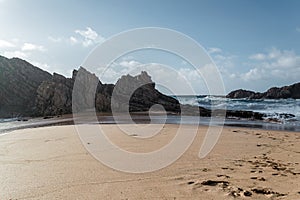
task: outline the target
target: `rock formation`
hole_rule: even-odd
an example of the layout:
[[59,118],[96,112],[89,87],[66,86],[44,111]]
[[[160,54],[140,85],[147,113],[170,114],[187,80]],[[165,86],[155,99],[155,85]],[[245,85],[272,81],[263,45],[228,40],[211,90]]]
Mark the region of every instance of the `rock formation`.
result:
[[[112,84],[104,84],[93,74],[81,67],[78,71],[74,69],[72,78],[68,78],[56,73],[52,75],[38,68],[23,60],[17,58],[9,59],[0,56],[0,117],[37,116],[51,116],[72,113],[72,95],[74,84],[76,79],[76,86],[75,95],[79,95],[78,108],[83,109],[87,109],[95,107],[97,112],[111,112],[111,97],[115,86]],[[164,95],[155,89],[155,85],[152,81],[150,76],[146,72],[142,72],[140,75],[133,77],[129,75],[120,78],[117,83],[117,89],[115,93],[119,104],[122,105],[129,102],[129,111],[147,111],[152,105],[157,104],[163,105],[167,111],[179,112],[179,103],[176,99]],[[124,98],[132,90],[133,94],[129,97],[127,102],[122,102]]]
[[[67,114],[72,113],[72,103],[73,87],[76,79],[77,83],[76,86],[77,86],[75,95],[79,95],[77,99],[79,99],[76,106],[80,109],[86,109],[96,107],[96,111],[101,112],[110,112],[110,99],[113,88],[113,84],[102,84],[98,78],[93,74],[89,72],[84,68],[80,67],[78,71],[76,70],[73,71],[72,78],[67,78],[61,75],[54,73],[52,79],[44,82],[39,86],[37,90],[36,107],[36,112],[38,116],[56,115]],[[92,86],[95,85],[95,89],[93,91]],[[90,102],[95,103],[90,106]]]
[[33,115],[33,112],[35,104],[34,100],[37,95],[37,89],[42,82],[51,79],[51,74],[40,69],[36,67],[25,61],[18,58],[14,58],[10,59],[0,56],[0,117],[13,117]]
[[229,93],[229,94],[225,97],[234,99],[236,98],[240,99],[241,98],[248,98],[253,95],[255,94],[255,92],[247,90],[239,89],[240,90],[236,90]]
[[[187,105],[182,105],[174,98],[164,95],[155,89],[155,85],[146,71],[136,76],[127,75],[123,76],[117,81],[116,85],[110,84],[103,84],[96,75],[89,72],[81,66],[78,71],[74,70],[71,78],[67,78],[56,73],[52,75],[38,68],[23,60],[17,58],[9,59],[0,56],[0,117],[37,116],[51,116],[65,114],[70,114],[74,111],[96,109],[97,112],[109,112],[113,111],[120,112],[128,111],[132,112],[147,111],[151,108],[155,110],[162,111],[162,107],[169,113],[177,114],[181,112],[184,115],[198,115],[207,117],[211,117],[211,110],[200,107]],[[258,119],[262,119],[262,114],[249,111],[227,111],[225,116]],[[300,88],[296,86],[287,90],[293,94]],[[241,93],[234,96],[239,97],[245,95]],[[225,114],[224,110],[217,113]]]
[[288,99],[286,98],[300,99],[300,82],[289,86],[285,86],[280,88],[276,87],[273,87],[268,90],[267,91],[262,93],[244,90],[236,90],[229,93],[226,97],[229,98],[240,98],[259,99]]
[[180,112],[179,103],[176,99],[162,94],[155,89],[155,85],[152,81],[150,76],[146,72],[142,72],[141,74],[134,77],[129,75],[123,76],[117,81],[116,85],[110,84],[104,84],[93,74],[81,67],[78,71],[74,70],[72,78],[66,78],[61,75],[55,74],[53,75],[52,79],[44,82],[40,85],[37,91],[36,108],[37,115],[58,115],[72,113],[72,95],[76,96],[75,104],[73,108],[77,111],[93,109],[95,107],[97,112],[111,112],[111,99],[113,93],[115,108],[117,112],[131,111],[130,112],[148,111],[151,106],[155,104],[161,104],[167,111]]
[[124,111],[129,110],[130,112],[147,111],[154,105],[158,104],[164,107],[165,110],[171,112],[180,112],[180,106],[179,101],[171,97],[164,95],[155,89],[155,83],[151,81],[151,77],[144,70],[141,74],[134,77],[130,75],[123,76],[117,81],[113,95],[112,104],[116,112],[117,111]]
[[71,78],[65,78],[64,76],[54,73],[51,79],[43,82],[40,85],[37,90],[37,94],[35,102],[36,106],[35,109],[35,113],[38,117],[39,116],[58,115],[70,113],[72,112],[72,97],[73,79]]

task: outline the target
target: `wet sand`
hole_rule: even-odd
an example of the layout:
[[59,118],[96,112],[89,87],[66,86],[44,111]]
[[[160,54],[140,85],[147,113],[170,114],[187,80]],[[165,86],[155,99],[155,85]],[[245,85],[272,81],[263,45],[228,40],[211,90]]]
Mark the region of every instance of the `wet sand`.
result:
[[[47,127],[19,130],[0,136],[0,200],[19,199],[235,199],[300,199],[300,132],[275,131],[230,127],[225,127],[217,144],[208,156],[203,159],[199,159],[198,155],[207,127],[200,126],[194,142],[181,158],[171,165],[160,170],[149,173],[133,174],[116,171],[104,165],[92,157],[83,146],[74,127],[71,125],[67,126]],[[167,144],[173,137],[179,125],[165,125],[159,135],[143,140],[136,138],[136,134],[129,136],[121,134],[116,125],[108,124],[103,126],[108,137],[116,144],[129,151],[138,152],[147,152],[155,150]],[[187,133],[192,125],[184,125]],[[98,126],[96,125],[84,125],[88,126]]]

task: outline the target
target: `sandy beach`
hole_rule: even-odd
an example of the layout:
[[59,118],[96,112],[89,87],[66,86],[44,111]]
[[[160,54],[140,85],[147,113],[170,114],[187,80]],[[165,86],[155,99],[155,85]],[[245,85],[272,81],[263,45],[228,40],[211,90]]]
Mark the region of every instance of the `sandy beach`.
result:
[[[110,168],[104,165],[91,156],[83,146],[73,125],[64,126],[48,127],[18,130],[0,136],[0,200],[19,199],[234,199],[300,199],[300,132],[273,131],[230,127],[225,127],[217,144],[211,153],[203,159],[199,159],[198,155],[207,127],[200,125],[196,138],[190,148],[185,152],[183,156],[170,166],[154,172],[137,174],[124,173]],[[138,139],[135,135],[129,136],[121,134],[116,125],[102,125],[108,137],[116,144],[124,149],[134,152],[146,152],[153,151],[167,144],[176,132],[178,125],[165,125],[161,132],[157,136],[142,140]],[[184,125],[187,133],[191,125]]]

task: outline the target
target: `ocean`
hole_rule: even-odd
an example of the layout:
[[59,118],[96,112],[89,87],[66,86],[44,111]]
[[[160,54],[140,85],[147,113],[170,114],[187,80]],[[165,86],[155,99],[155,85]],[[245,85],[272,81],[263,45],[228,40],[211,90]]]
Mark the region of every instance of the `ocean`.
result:
[[[210,109],[216,109],[241,110],[257,112],[266,114],[263,121],[253,120],[225,119],[225,126],[236,126],[258,128],[276,130],[300,131],[300,99],[261,99],[257,100],[247,99],[229,99],[219,96],[202,95],[194,96],[185,95],[183,96],[174,96],[181,104],[185,104],[199,106]],[[30,119],[27,121],[23,121],[18,118],[2,119],[0,117],[0,133],[4,133],[12,130],[25,128],[63,124],[71,124],[73,119],[67,118],[57,118],[55,117],[50,119],[44,119],[40,118]],[[168,116],[166,119],[158,115],[159,116],[153,116],[152,122],[157,123],[164,123],[164,122],[172,124],[193,124],[208,125],[210,122],[210,118],[201,117],[191,116],[184,116],[184,117],[173,115]],[[104,124],[115,123],[113,116],[104,116],[99,118],[99,121],[95,122],[88,122],[91,123],[100,123]],[[137,116],[133,116],[133,120],[137,123],[144,123],[149,118],[139,115]],[[128,119],[125,119],[119,123],[128,123]]]
[[173,96],[182,104],[187,104],[192,105],[199,106],[210,109],[220,109],[225,108],[228,110],[239,110],[252,111],[262,113],[266,115],[265,120],[270,120],[276,121],[279,123],[295,125],[299,125],[300,119],[300,99],[239,99],[230,99],[218,96],[201,95],[197,96],[191,96],[186,95],[182,96]]

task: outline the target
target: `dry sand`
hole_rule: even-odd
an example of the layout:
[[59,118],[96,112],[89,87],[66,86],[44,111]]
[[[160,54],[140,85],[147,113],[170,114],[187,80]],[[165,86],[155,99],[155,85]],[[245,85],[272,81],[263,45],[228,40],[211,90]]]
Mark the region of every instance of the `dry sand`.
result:
[[[108,168],[92,157],[82,145],[74,126],[47,127],[14,131],[0,137],[0,200],[17,199],[207,199],[296,199],[300,199],[300,133],[240,128],[225,128],[217,144],[211,153],[205,159],[198,159],[198,153],[207,127],[199,127],[198,135],[191,146],[180,159],[171,165],[158,171],[148,173],[136,174],[124,173]],[[117,144],[128,151],[144,152],[151,151],[163,146],[173,137],[178,125],[165,125],[161,133],[153,138],[141,140],[134,136],[125,136],[121,134],[115,125],[104,125],[107,135]],[[190,126],[185,126],[187,133]]]

